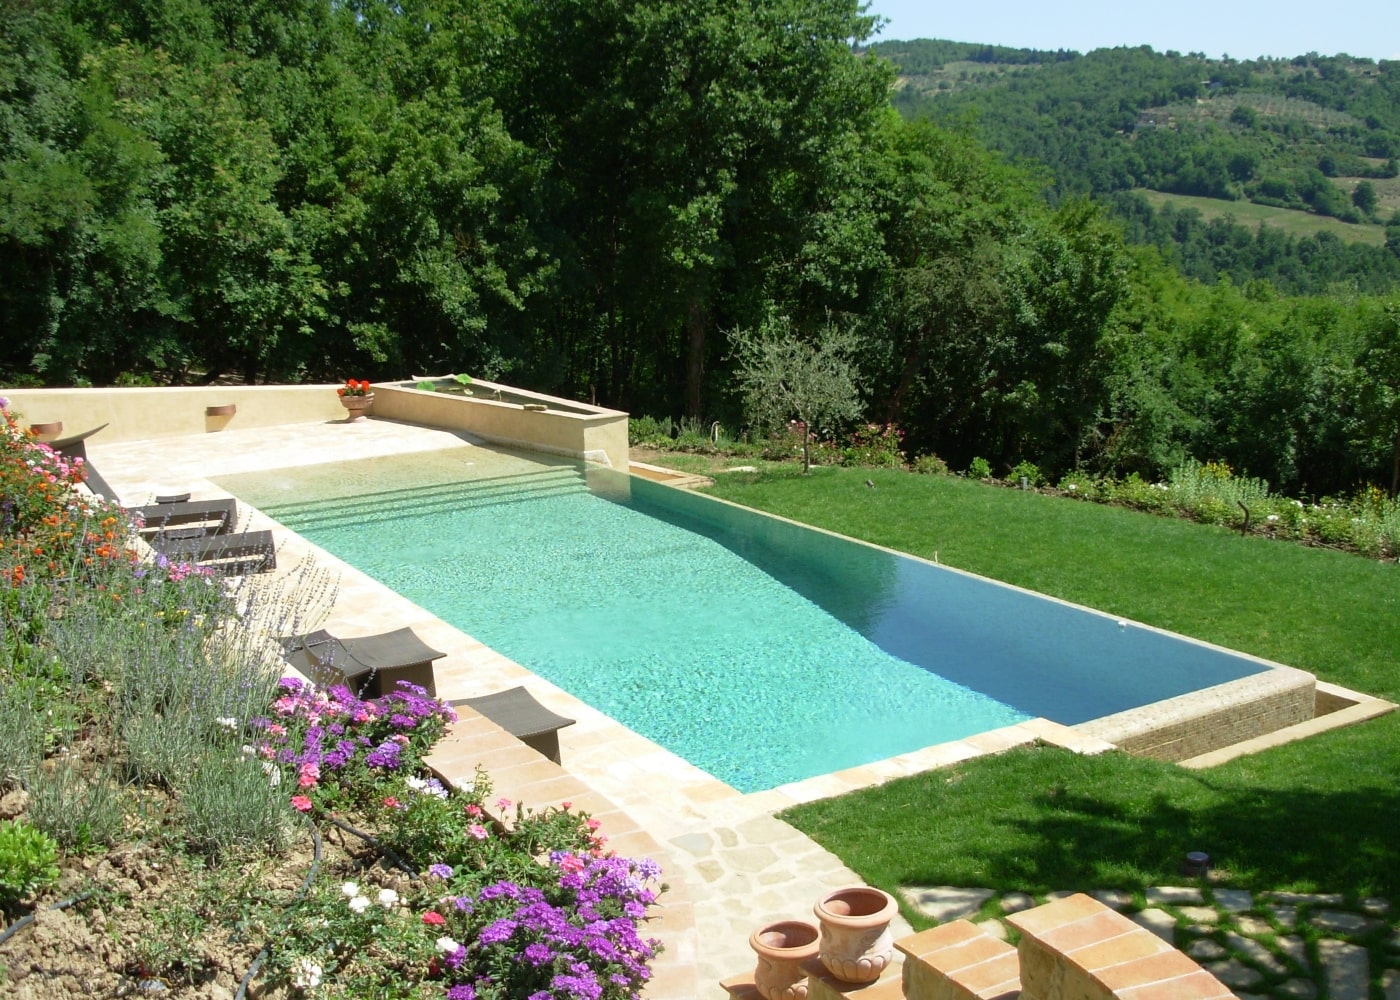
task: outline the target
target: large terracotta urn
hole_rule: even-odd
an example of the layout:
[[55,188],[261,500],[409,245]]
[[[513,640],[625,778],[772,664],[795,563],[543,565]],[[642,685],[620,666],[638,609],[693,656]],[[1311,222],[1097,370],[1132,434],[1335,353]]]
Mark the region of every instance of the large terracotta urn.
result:
[[749,943],[757,955],[757,963],[754,976],[757,990],[765,1000],[804,1000],[808,992],[806,964],[817,955],[819,946],[819,930],[808,922],[790,920],[769,924],[756,930],[750,935]]
[[813,908],[821,927],[820,961],[832,975],[846,983],[861,984],[875,982],[893,957],[893,941],[889,926],[898,909],[894,898],[881,890],[866,886],[855,886],[838,889],[821,898]]
[[355,422],[365,420],[366,412],[374,402],[374,393],[364,395],[343,395],[339,397],[342,404],[348,412],[347,422]]

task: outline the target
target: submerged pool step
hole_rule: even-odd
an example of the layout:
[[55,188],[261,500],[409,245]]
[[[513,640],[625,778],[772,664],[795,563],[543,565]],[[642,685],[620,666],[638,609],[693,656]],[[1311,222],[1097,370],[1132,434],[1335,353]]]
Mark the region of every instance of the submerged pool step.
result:
[[293,529],[302,530],[373,523],[405,516],[418,516],[444,512],[530,502],[546,498],[588,491],[587,482],[581,471],[573,468],[559,468],[526,475],[506,476],[364,493],[338,499],[312,500],[268,506],[265,512]]

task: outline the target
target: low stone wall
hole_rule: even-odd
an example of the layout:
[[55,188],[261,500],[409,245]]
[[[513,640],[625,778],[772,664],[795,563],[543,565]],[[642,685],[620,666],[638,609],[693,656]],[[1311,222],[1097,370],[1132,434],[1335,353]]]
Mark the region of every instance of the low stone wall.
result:
[[346,415],[335,392],[337,385],[259,386],[15,389],[0,390],[25,425],[61,421],[64,427],[59,437],[78,434],[106,424],[97,440],[104,442],[144,440],[286,424],[343,420]]
[[1294,668],[1275,665],[1261,673],[1160,702],[1086,722],[1073,727],[1077,732],[1105,740],[1132,754],[1175,762],[1198,756],[1314,718],[1316,700],[1314,675]]
[[628,469],[627,413],[474,380],[472,388],[478,391],[499,388],[520,396],[538,400],[542,405],[563,404],[570,409],[527,410],[520,404],[476,397],[465,397],[401,386],[376,385],[373,416],[468,432],[495,443],[567,456],[606,465],[625,474]]
[[[337,384],[333,385],[22,389],[0,390],[25,425],[62,422],[62,431],[40,439],[75,435],[106,424],[95,442],[134,441],[291,424],[344,420],[347,415],[336,394]],[[569,409],[526,410],[520,404],[454,396],[377,383],[369,416],[468,432],[486,441],[603,464],[625,474],[628,469],[627,413],[505,387],[500,388],[545,404],[567,405]],[[495,384],[479,382],[474,386],[496,388]]]

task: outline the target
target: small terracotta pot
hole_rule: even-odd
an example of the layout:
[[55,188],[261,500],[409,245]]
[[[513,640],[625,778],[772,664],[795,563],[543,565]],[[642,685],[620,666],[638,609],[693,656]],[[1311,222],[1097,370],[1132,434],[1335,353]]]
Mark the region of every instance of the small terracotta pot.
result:
[[835,890],[819,900],[813,909],[821,925],[820,956],[822,963],[831,974],[844,982],[859,984],[875,982],[893,957],[893,941],[889,926],[898,909],[895,899],[881,890],[866,886],[854,886]]
[[211,417],[232,417],[236,412],[236,404],[222,404],[206,406],[206,416]]
[[757,991],[767,1000],[804,1000],[808,992],[806,963],[817,955],[819,948],[819,930],[811,924],[801,921],[780,921],[757,929],[750,935],[749,944],[758,956],[754,975]]
[[54,440],[62,434],[64,424],[60,421],[32,423],[30,427],[36,439],[43,442]]

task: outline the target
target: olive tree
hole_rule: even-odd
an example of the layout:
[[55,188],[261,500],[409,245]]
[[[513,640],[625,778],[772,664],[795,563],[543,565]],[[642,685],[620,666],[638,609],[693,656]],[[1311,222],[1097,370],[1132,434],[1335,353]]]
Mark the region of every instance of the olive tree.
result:
[[787,317],[770,313],[757,329],[743,329],[730,332],[731,357],[735,363],[734,378],[742,394],[745,414],[755,427],[771,429],[791,418],[801,422],[804,474],[810,472],[810,442],[812,429],[859,417],[862,408],[857,387],[858,372],[854,361],[860,342],[851,332],[841,329],[829,319],[814,338],[802,338]]

